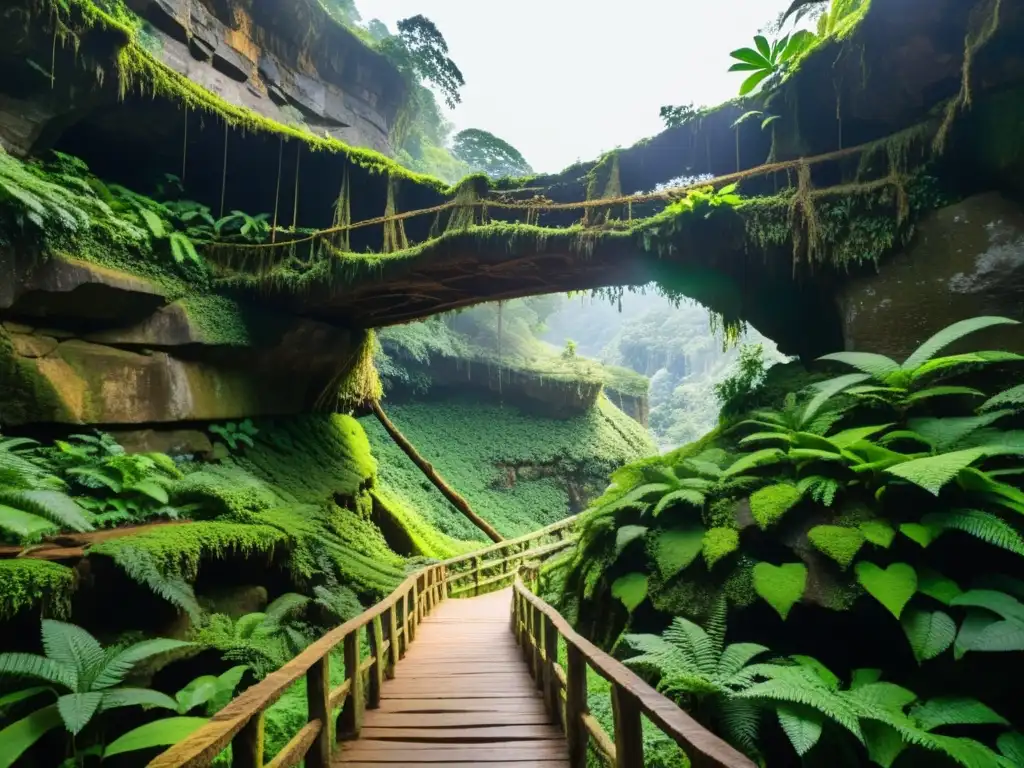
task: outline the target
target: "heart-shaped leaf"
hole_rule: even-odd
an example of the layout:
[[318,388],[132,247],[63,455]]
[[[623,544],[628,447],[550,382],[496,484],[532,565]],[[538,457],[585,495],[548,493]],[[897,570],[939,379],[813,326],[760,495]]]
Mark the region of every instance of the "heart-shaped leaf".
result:
[[763,562],[755,565],[753,571],[754,591],[778,612],[781,618],[786,619],[791,609],[802,597],[806,586],[807,568],[803,563],[794,563],[777,566]]
[[865,590],[890,611],[896,618],[900,618],[904,607],[917,590],[917,576],[915,570],[907,563],[895,563],[884,569],[871,562],[861,561],[855,567],[858,580]]
[[668,579],[689,566],[701,552],[705,532],[701,526],[694,525],[681,529],[653,531],[649,537],[649,549],[662,579]]
[[808,533],[808,540],[820,551],[841,565],[844,569],[849,566],[865,542],[865,538],[858,529],[827,525],[813,527]]
[[883,520],[870,520],[862,523],[858,526],[861,533],[868,542],[884,548],[890,548],[895,536],[895,531],[890,524]]
[[620,600],[631,614],[644,600],[648,592],[648,580],[646,575],[634,572],[618,578],[612,585],[612,595]]
[[918,663],[937,657],[949,648],[953,643],[957,630],[956,624],[949,615],[941,611],[934,612],[913,609],[906,612],[902,618],[901,623]]
[[616,558],[632,542],[644,536],[649,528],[644,526],[630,525],[619,527],[616,537]]

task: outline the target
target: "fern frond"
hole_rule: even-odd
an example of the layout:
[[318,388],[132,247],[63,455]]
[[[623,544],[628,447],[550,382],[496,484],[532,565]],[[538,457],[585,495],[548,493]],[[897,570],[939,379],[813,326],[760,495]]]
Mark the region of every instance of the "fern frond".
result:
[[928,514],[920,522],[936,532],[936,536],[948,530],[956,530],[966,533],[994,546],[1002,548],[1024,557],[1024,539],[1018,530],[994,514],[974,509],[960,509],[952,511]]
[[0,504],[19,509],[47,520],[58,526],[81,532],[93,530],[88,513],[83,509],[70,497],[58,491],[38,490],[4,491],[0,490]]
[[0,679],[14,677],[26,677],[44,681],[72,690],[76,688],[78,680],[77,668],[71,664],[60,663],[52,659],[39,655],[23,653],[1,653],[0,658]]
[[693,622],[681,617],[675,617],[669,626],[663,633],[663,637],[669,642],[684,650],[692,660],[695,667],[700,674],[710,677],[715,674],[717,666],[717,657],[712,639],[705,630]]
[[807,706],[819,712],[848,730],[863,743],[863,737],[856,712],[837,694],[826,687],[820,681],[816,683],[810,679],[807,672],[796,672],[791,667],[788,673],[760,683],[756,683],[749,688],[734,694],[737,698],[767,701],[778,701]]
[[693,507],[702,508],[706,501],[706,497],[701,491],[688,488],[683,488],[668,493],[659,500],[652,512],[653,516],[657,517],[663,511],[677,502],[681,502]]
[[817,359],[824,361],[837,362],[848,365],[880,381],[884,382],[889,375],[899,370],[900,366],[897,362],[883,355],[863,352],[839,352],[823,356]]
[[931,731],[944,726],[963,725],[1009,725],[1008,721],[990,708],[979,701],[971,698],[947,696],[934,698],[922,703],[911,710],[911,715],[924,731]]
[[999,325],[1018,325],[1017,321],[1008,318],[995,316],[981,316],[960,321],[948,326],[935,334],[918,347],[903,363],[901,367],[904,371],[911,371],[931,360],[937,352],[965,336],[983,329]]
[[298,593],[286,593],[276,599],[267,606],[264,612],[265,616],[264,626],[268,628],[275,628],[279,626],[288,618],[293,616],[306,608],[311,599]]
[[723,737],[732,745],[749,755],[756,754],[758,750],[761,710],[754,702],[725,698],[719,705],[717,709],[717,720]]

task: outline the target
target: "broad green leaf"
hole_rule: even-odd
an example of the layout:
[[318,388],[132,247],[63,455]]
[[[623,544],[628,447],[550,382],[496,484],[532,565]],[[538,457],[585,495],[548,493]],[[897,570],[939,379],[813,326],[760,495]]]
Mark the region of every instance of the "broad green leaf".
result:
[[784,443],[791,443],[793,439],[790,435],[780,432],[757,432],[743,437],[739,442],[740,445],[747,445],[756,442],[778,441]]
[[918,591],[946,605],[950,605],[953,599],[963,593],[956,582],[934,571],[922,570],[918,575]]
[[837,352],[820,357],[818,360],[844,363],[880,381],[884,381],[891,374],[900,370],[900,365],[895,361],[883,355],[864,352]]
[[875,435],[893,426],[893,424],[886,424],[854,428],[842,431],[834,435],[825,438],[828,442],[840,449],[846,449],[859,442]]
[[1024,406],[1024,383],[999,393],[987,400],[984,404],[980,406],[979,410],[983,412],[999,408],[1007,407],[1018,409]]
[[103,756],[107,758],[129,752],[173,745],[183,740],[208,722],[207,718],[193,717],[170,717],[142,725],[119,737],[106,747]]
[[909,394],[904,401],[909,404],[940,396],[966,396],[983,397],[984,393],[976,389],[960,386],[937,386]]
[[779,55],[779,62],[787,62],[805,51],[818,39],[816,35],[808,30],[799,30],[792,35]]
[[756,72],[746,79],[741,86],[739,95],[744,96],[750,93],[763,81],[772,74],[772,70],[763,70],[765,71]]
[[783,451],[778,448],[768,448],[743,455],[739,458],[729,467],[723,473],[723,477],[730,477],[755,468],[772,464],[776,464],[784,460],[786,455]]
[[103,700],[100,705],[100,711],[105,711],[116,708],[139,706],[146,708],[155,707],[177,711],[178,703],[174,699],[159,691],[143,688],[116,688],[109,690],[103,691]]
[[1024,623],[1010,620],[994,621],[980,630],[970,643],[968,650],[983,652],[1017,652],[1024,651]]
[[918,663],[938,657],[953,644],[957,629],[956,624],[949,615],[941,611],[931,612],[912,608],[904,613],[901,623]]
[[967,438],[1002,418],[1012,415],[1013,411],[1001,410],[975,416],[961,417],[931,418],[911,419],[908,424],[910,430],[922,436],[940,453],[951,449],[976,447],[962,444]]
[[988,454],[985,449],[973,448],[924,458],[916,459],[887,468],[885,472],[906,480],[937,496],[945,485],[953,480],[960,472]]
[[765,36],[761,35],[756,35],[754,38],[755,45],[759,53],[768,60],[771,60],[772,52],[772,47],[768,42]]
[[741,71],[760,71],[765,68],[763,64],[756,64],[745,62],[738,62],[730,66],[728,71],[732,72]]
[[755,592],[777,611],[781,618],[785,620],[793,606],[802,598],[806,587],[807,569],[803,563],[792,563],[778,566],[762,562],[755,565],[753,571],[753,580]]
[[976,699],[951,696],[935,697],[916,706],[911,711],[911,716],[915,718],[923,730],[930,731],[944,726],[961,725],[1008,725],[1007,720]]
[[884,768],[890,768],[906,747],[906,743],[900,733],[891,726],[885,723],[869,720],[865,720],[862,724],[864,739],[870,761]]
[[59,528],[45,518],[0,503],[0,530],[5,530],[22,540],[30,540],[49,533],[56,533]]
[[853,670],[851,677],[850,689],[855,690],[863,686],[878,682],[881,678],[882,673],[880,669],[870,668],[861,668]]
[[196,678],[175,694],[178,713],[184,715],[193,709],[206,703],[217,694],[220,688],[220,682],[216,676],[210,675],[204,675]]
[[[675,506],[678,501],[698,509],[702,508],[706,500],[704,493],[696,489],[684,487],[667,494],[660,499],[652,511],[652,515],[657,517],[666,509]],[[704,486],[708,484],[703,480],[694,479],[692,480],[683,480],[682,484],[690,484]]]
[[73,734],[78,734],[89,723],[102,701],[104,694],[100,692],[91,692],[89,693],[75,693],[62,696],[58,699],[57,704],[59,712],[67,730]]
[[985,589],[973,589],[959,595],[950,602],[951,606],[982,608],[997,614],[1003,618],[1019,622],[1024,624],[1024,605],[1013,597],[1003,592]]
[[49,731],[62,726],[62,720],[57,705],[53,704],[42,708],[22,719],[17,721],[0,731],[0,768],[11,768],[19,763],[21,756]]
[[867,541],[878,546],[885,548],[889,548],[894,540],[896,532],[886,520],[879,519],[862,522],[858,526],[860,532]]
[[1001,734],[997,740],[997,745],[1001,753],[1008,759],[1018,765],[1024,765],[1024,734],[1016,731]]
[[741,48],[731,52],[730,56],[742,62],[754,65],[760,68],[766,69],[770,69],[772,65],[766,58],[757,51],[751,48]]
[[802,494],[796,486],[788,483],[782,483],[762,488],[754,492],[749,499],[750,508],[754,519],[763,530],[769,528],[780,520],[786,512],[798,503],[801,499]]
[[616,535],[616,556],[618,557],[630,543],[643,537],[647,533],[648,528],[644,526],[632,525],[627,525],[619,528]]
[[906,523],[899,526],[900,532],[924,548],[928,547],[935,540],[935,532],[923,525],[916,523]]
[[831,525],[821,525],[810,529],[807,534],[808,539],[814,547],[837,563],[844,569],[850,565],[866,541],[865,537],[858,529]]
[[648,581],[647,576],[641,573],[630,573],[617,579],[612,585],[612,595],[621,601],[631,614],[646,598],[648,591]]
[[927,340],[904,361],[901,367],[905,371],[912,371],[932,359],[935,354],[950,344],[970,334],[986,328],[998,325],[1018,325],[1017,321],[1005,317],[987,316],[981,316],[957,322],[938,332]]
[[853,386],[871,378],[869,374],[848,374],[814,385],[815,394],[805,407],[801,415],[801,424],[808,424],[818,413],[823,406],[833,397],[837,395],[847,388]]
[[917,575],[913,568],[905,563],[895,563],[884,569],[871,562],[861,561],[854,566],[860,584],[898,619],[907,603],[917,590]]
[[0,716],[3,716],[3,709],[17,703],[34,697],[43,693],[51,693],[53,689],[43,686],[37,686],[12,692],[5,695],[0,695]]
[[790,703],[780,703],[777,708],[777,713],[780,724],[798,755],[802,757],[815,746],[820,738],[822,732],[824,717],[821,713],[807,706]]
[[954,368],[967,365],[981,365],[999,363],[1024,361],[1024,357],[1015,353],[1000,351],[982,351],[940,358],[925,363],[909,374],[913,383],[939,373],[948,374]]
[[824,683],[827,688],[833,691],[838,691],[841,682],[838,676],[820,661],[813,657],[805,655],[793,654],[790,658],[802,667],[809,669]]
[[666,581],[679,572],[690,566],[702,550],[705,531],[700,525],[693,525],[682,529],[660,530],[651,533],[649,547],[660,576]]

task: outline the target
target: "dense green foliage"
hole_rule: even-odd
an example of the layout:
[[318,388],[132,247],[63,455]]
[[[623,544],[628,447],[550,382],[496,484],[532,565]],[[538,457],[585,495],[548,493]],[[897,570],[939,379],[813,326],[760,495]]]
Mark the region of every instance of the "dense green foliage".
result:
[[[990,680],[951,663],[965,654],[1024,651],[1024,628],[1019,611],[1022,584],[1014,580],[1024,549],[1020,517],[1024,493],[1019,487],[1021,444],[1019,386],[993,392],[984,382],[999,381],[1024,359],[1008,352],[989,351],[937,356],[944,348],[981,329],[1013,322],[1000,318],[978,318],[958,323],[933,336],[903,363],[869,353],[838,353],[822,359],[826,365],[849,365],[861,370],[817,381],[800,394],[779,395],[776,407],[755,409],[701,442],[619,470],[584,522],[581,543],[567,570],[562,605],[584,630],[611,644],[624,626],[662,628],[668,616],[677,622],[663,640],[642,639],[643,650],[663,654],[651,661],[669,691],[740,747],[785,760],[775,739],[756,730],[764,711],[772,709],[796,752],[814,757],[845,751],[888,767],[903,750],[935,752],[962,766],[1015,765],[995,753],[997,731],[971,731],[969,740],[940,729],[963,723],[1007,724],[999,714],[976,720],[962,710],[992,710],[967,701],[933,721],[927,714],[954,696],[971,694],[1000,710],[1010,702]],[[779,662],[784,669],[754,665],[756,673],[724,688],[700,684],[682,664],[702,630],[724,636],[724,595],[731,624],[764,651],[780,642],[793,656]],[[876,636],[837,655],[828,638],[805,630],[822,609],[850,617],[848,627],[871,625]],[[891,701],[862,701],[864,684],[916,689],[915,666],[943,659],[940,674],[922,698],[905,688]],[[757,705],[749,714],[719,714],[720,702],[690,700],[711,693]],[[805,663],[799,653],[829,658],[853,679],[848,689],[818,662]],[[877,670],[866,683],[865,663],[884,667],[887,683],[880,683]],[[704,659],[702,676],[717,669]]]
[[[607,472],[652,450],[642,428],[604,399],[583,415],[562,419],[540,419],[508,406],[504,408],[462,396],[445,400],[389,405],[389,417],[427,460],[467,499],[475,511],[505,536],[514,537],[562,519],[579,499],[602,489]],[[387,494],[420,513],[431,526],[457,539],[480,540],[480,533],[442,498],[371,416],[362,421],[379,462],[380,484]]]

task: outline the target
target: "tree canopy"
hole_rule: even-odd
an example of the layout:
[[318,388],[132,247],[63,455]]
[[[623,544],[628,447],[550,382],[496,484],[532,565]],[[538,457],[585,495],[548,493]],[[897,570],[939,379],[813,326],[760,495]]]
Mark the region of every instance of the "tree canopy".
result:
[[[459,91],[465,83],[461,70],[448,55],[449,51],[446,40],[433,22],[421,14],[398,21],[398,34],[381,41],[380,48],[400,69],[414,72],[420,79],[425,80],[438,88],[450,109],[462,101]],[[380,27],[375,27],[374,34],[381,34]]]
[[533,173],[533,169],[517,149],[495,135],[480,129],[466,129],[456,135],[453,144],[453,154],[475,171],[482,172],[494,178],[506,176],[525,176]]

